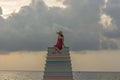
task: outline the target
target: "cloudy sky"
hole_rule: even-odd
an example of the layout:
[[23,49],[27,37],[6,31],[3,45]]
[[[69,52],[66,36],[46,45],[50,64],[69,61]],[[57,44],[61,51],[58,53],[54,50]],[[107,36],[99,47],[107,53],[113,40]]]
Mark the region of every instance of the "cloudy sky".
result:
[[[3,54],[5,54],[4,58],[6,57],[8,58],[6,54],[19,51],[42,51],[47,49],[47,47],[53,46],[56,42],[57,38],[56,31],[62,30],[64,34],[65,38],[65,45],[70,47],[71,52],[72,51],[87,50],[95,50],[99,52],[100,54],[99,50],[119,50],[120,48],[120,0],[0,0],[0,53],[3,58]],[[9,54],[9,58],[8,61],[12,60],[11,59]],[[2,57],[2,61],[4,62],[4,60]],[[20,58],[19,56],[18,60],[18,62]],[[32,58],[27,57],[30,59]],[[18,58],[13,58],[16,59]]]
[[34,1],[28,0],[20,0],[22,1],[14,0],[0,0],[0,8],[1,6],[0,13],[1,13],[0,22],[1,27],[0,28],[0,50],[2,51],[11,50],[9,51],[24,50],[44,50],[49,46],[51,46],[55,44],[57,35],[56,36],[56,31],[62,30],[65,36],[65,44],[71,48],[71,50],[88,50],[109,49],[119,49],[120,47],[120,34],[119,27],[120,19],[119,21],[120,5],[119,7],[120,1],[118,0],[67,0],[32,0]]

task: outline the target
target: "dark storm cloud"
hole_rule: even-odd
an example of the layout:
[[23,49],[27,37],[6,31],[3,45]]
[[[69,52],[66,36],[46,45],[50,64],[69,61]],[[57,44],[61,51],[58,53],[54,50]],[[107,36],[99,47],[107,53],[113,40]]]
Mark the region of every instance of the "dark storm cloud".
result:
[[120,29],[116,29],[118,30],[106,31],[104,32],[104,36],[108,37],[109,38],[120,38]]
[[[47,49],[48,46],[53,46],[56,42],[57,38],[56,31],[61,30],[62,30],[65,35],[65,42],[66,46],[69,46],[71,50],[95,50],[99,49],[100,44],[103,49],[110,46],[113,45],[116,45],[116,43],[108,41],[103,41],[107,44],[105,45],[101,45],[100,41],[99,34],[103,34],[103,32],[104,32],[99,24],[99,18],[100,10],[100,6],[104,4],[104,1],[98,0],[67,0],[63,3],[69,7],[65,9],[57,8],[58,7],[49,8],[41,1],[39,1],[36,3],[31,4],[31,6],[26,6],[21,9],[20,13],[16,14],[13,14],[13,16],[6,20],[1,20],[5,23],[4,24],[0,23],[0,24],[4,25],[4,27],[0,27],[0,49],[3,50],[43,50]],[[108,44],[109,43],[112,45],[109,45]]]

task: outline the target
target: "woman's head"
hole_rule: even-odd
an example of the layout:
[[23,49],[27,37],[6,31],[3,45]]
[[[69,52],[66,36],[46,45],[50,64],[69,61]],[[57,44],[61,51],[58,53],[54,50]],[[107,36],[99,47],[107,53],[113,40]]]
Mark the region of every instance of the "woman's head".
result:
[[63,32],[61,31],[57,32],[58,35],[63,36]]

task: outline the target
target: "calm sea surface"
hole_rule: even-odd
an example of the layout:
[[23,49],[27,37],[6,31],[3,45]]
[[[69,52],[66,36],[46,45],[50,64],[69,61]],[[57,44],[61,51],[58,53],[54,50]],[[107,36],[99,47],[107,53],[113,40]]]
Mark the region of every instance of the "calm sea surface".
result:
[[[44,73],[43,72],[35,71],[0,71],[0,80],[42,80],[43,78]],[[74,80],[120,80],[120,72],[73,72]]]

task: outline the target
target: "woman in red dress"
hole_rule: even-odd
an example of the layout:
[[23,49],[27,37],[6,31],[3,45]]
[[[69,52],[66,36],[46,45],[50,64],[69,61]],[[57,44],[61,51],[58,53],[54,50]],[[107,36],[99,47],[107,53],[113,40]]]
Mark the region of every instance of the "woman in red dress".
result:
[[62,32],[63,31],[59,31],[58,33],[57,31],[58,37],[58,39],[56,45],[54,45],[55,53],[60,53],[60,50],[63,48],[64,44],[64,36]]

